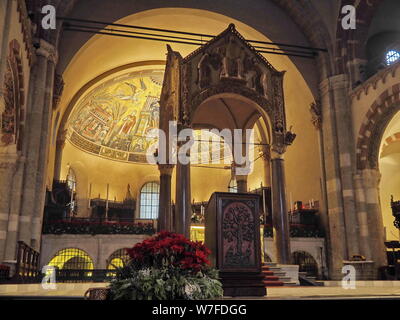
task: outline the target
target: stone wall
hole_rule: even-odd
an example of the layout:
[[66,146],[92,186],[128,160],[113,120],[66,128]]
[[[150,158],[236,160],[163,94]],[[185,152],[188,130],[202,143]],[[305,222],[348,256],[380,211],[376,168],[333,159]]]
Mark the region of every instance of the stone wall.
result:
[[94,269],[104,269],[107,267],[106,262],[109,257],[117,250],[123,248],[128,248],[144,240],[149,236],[143,235],[64,235],[42,235],[41,253],[40,258],[41,258],[40,265],[41,267],[48,264],[52,258],[56,255],[58,251],[68,248],[75,248],[83,250],[90,256],[93,261]]

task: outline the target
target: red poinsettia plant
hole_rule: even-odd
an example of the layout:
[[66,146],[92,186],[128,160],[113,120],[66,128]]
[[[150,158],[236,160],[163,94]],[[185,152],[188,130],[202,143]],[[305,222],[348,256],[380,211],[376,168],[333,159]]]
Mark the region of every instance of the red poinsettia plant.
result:
[[163,231],[150,238],[143,241],[143,242],[137,244],[132,248],[126,250],[131,259],[131,265],[137,270],[154,267],[152,268],[174,267],[189,273],[197,273],[200,271],[204,271],[209,268],[210,263],[208,257],[211,251],[200,242],[195,242],[188,239],[181,234]]

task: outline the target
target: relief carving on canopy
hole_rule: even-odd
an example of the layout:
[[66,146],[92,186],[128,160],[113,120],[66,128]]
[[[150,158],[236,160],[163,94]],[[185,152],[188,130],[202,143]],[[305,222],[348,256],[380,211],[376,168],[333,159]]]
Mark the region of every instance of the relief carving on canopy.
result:
[[9,48],[10,52],[7,58],[3,85],[4,105],[4,110],[1,116],[0,146],[4,147],[15,144],[17,150],[21,150],[22,138],[24,123],[24,84],[22,63],[19,44],[15,39],[10,42]]
[[272,123],[274,137],[279,146],[285,146],[286,141],[286,126],[283,93],[283,78],[284,72],[279,72],[238,33],[232,23],[227,29],[204,45],[190,54],[182,60],[181,70],[182,74],[181,81],[181,90],[182,98],[181,102],[182,118],[182,124],[190,125],[192,116],[197,107],[205,100],[214,95],[222,93],[234,93],[248,98],[256,103],[265,111]]

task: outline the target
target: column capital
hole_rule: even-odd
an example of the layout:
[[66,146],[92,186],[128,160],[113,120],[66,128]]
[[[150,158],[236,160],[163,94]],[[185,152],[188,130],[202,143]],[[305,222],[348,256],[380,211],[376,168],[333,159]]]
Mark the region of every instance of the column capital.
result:
[[158,164],[158,168],[159,170],[161,175],[167,175],[171,176],[175,165],[173,164]]
[[57,63],[58,59],[58,54],[56,49],[53,45],[42,39],[40,39],[38,40],[39,46],[36,50],[36,55],[44,57],[55,64]]
[[262,144],[264,145],[260,145],[259,150],[259,156],[261,156],[262,157],[264,161],[270,161],[271,159],[271,146],[268,144]]
[[349,82],[348,77],[346,74],[337,74],[339,75],[335,75],[328,77],[322,81],[321,81],[319,86],[320,88],[321,95],[323,95],[327,94],[330,90],[343,89],[347,89],[348,87]]

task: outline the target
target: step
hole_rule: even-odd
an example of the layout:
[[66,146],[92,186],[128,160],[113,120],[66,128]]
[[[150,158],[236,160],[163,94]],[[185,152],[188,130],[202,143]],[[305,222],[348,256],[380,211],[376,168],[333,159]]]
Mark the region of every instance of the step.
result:
[[276,272],[280,272],[282,269],[279,267],[269,267],[269,269],[268,270]]
[[270,262],[266,262],[262,265],[266,266],[270,267],[269,266],[273,267],[277,266],[277,263]]
[[266,276],[270,276],[277,275],[272,271],[264,271],[263,269],[262,274]]
[[283,276],[285,277],[279,277],[279,281],[286,282],[291,282],[291,277],[289,277]]
[[284,286],[284,283],[280,281],[263,281],[263,282],[266,288],[267,287],[271,287]]
[[279,281],[280,279],[279,277],[275,276],[265,276],[264,279],[266,281]]
[[294,282],[284,282],[284,286],[298,286],[300,285]]

